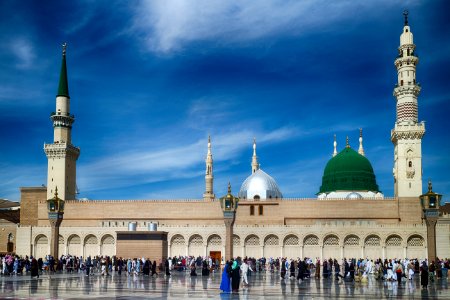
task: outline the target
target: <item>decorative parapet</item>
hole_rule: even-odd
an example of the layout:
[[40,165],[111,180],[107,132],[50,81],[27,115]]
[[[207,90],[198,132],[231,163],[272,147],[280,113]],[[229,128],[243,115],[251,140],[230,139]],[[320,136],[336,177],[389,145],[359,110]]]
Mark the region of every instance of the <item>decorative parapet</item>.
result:
[[416,84],[412,82],[411,82],[408,84],[399,86],[397,85],[394,89],[393,93],[394,97],[398,98],[400,96],[404,95],[408,95],[412,94],[417,97],[420,94],[421,88],[419,84]]
[[44,144],[44,150],[46,154],[47,158],[59,158],[72,157],[76,159],[79,157],[80,152],[80,148],[64,142],[56,142],[52,144]]
[[391,140],[392,142],[396,142],[397,140],[414,139],[422,139],[425,133],[425,125],[424,121],[419,123],[411,124],[397,124],[396,122],[394,129],[391,130]]

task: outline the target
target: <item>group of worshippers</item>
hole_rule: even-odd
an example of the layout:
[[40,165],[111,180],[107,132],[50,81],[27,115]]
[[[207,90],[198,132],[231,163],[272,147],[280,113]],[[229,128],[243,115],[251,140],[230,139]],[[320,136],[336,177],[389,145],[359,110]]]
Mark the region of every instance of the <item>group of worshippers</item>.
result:
[[224,293],[228,293],[232,292],[234,293],[238,293],[241,280],[241,276],[242,274],[242,279],[244,286],[249,286],[248,279],[248,271],[255,271],[251,267],[247,262],[247,259],[242,260],[238,257],[237,259],[226,262],[223,269],[221,281],[220,288]]

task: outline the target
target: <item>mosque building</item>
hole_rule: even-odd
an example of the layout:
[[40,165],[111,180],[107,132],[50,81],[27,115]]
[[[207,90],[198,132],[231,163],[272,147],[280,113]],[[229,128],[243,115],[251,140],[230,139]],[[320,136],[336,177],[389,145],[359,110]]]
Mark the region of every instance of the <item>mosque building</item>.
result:
[[[339,153],[334,140],[334,151],[323,172],[322,183],[317,189],[317,198],[284,198],[276,180],[260,168],[254,139],[250,174],[240,187],[230,232],[224,219],[224,205],[214,193],[214,179],[212,141],[208,139],[206,160],[205,189],[202,200],[76,200],[76,166],[81,150],[72,143],[71,131],[76,117],[71,113],[66,62],[66,48],[63,46],[62,63],[55,110],[51,115],[54,133],[53,143],[43,145],[48,161],[48,179],[46,187],[21,187],[20,220],[15,230],[15,252],[20,255],[32,255],[42,257],[51,252],[52,247],[57,247],[59,253],[79,256],[116,255],[119,233],[130,229],[143,232],[156,223],[161,232],[167,232],[167,256],[191,255],[198,256],[218,255],[227,259],[227,242],[232,248],[233,256],[268,257],[355,258],[425,258],[430,247],[435,247],[437,256],[448,256],[450,247],[450,221],[448,204],[440,208],[435,216],[436,241],[430,240],[427,231],[430,225],[424,214],[425,201],[421,202],[422,188],[422,158],[421,145],[426,125],[418,120],[418,98],[421,89],[416,80],[416,68],[419,60],[415,53],[412,33],[406,16],[400,39],[399,54],[395,61],[398,77],[393,93],[396,100],[396,119],[390,137],[394,147],[394,197],[385,197],[380,191],[372,165],[365,155],[361,129],[358,150],[352,149],[348,143]],[[49,199],[62,199],[64,215],[50,214]]]

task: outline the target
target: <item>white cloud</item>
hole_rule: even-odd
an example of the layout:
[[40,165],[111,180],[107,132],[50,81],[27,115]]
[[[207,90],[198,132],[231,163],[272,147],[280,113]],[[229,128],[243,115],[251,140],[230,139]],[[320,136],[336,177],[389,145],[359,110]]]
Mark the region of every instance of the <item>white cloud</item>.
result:
[[[172,145],[167,144],[164,149],[154,150],[154,141],[133,146],[133,150],[105,157],[91,164],[79,166],[78,179],[78,184],[81,190],[85,192],[100,190],[113,187],[115,188],[162,181],[170,179],[192,178],[203,175],[203,164],[205,159],[207,142],[206,138],[181,146],[177,140]],[[232,160],[238,156],[246,149],[250,151],[253,136],[261,137],[261,141],[268,142],[280,142],[289,138],[296,132],[295,128],[286,128],[282,127],[270,132],[243,130],[222,133],[212,137],[213,147],[213,155],[216,162]]]
[[30,41],[27,40],[23,38],[19,38],[21,39],[17,39],[11,43],[11,50],[15,56],[18,62],[17,62],[16,66],[20,69],[27,69],[32,67],[35,57],[34,49],[33,46]]
[[346,18],[362,18],[364,11],[373,7],[388,6],[394,5],[393,1],[363,1],[355,4],[355,1],[332,1],[320,0],[286,1],[273,0],[261,1],[244,1],[198,0],[186,1],[181,0],[177,1],[146,1],[135,9],[135,27],[146,35],[148,45],[152,51],[167,52],[183,47],[183,43],[201,40],[213,40],[219,43],[226,43],[247,40],[251,40],[281,32],[291,35],[296,35],[311,29],[317,29],[338,20]]

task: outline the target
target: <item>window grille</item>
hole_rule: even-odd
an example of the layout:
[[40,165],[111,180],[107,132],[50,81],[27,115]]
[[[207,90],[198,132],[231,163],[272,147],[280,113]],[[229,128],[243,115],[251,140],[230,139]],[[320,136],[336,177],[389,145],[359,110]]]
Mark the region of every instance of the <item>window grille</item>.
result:
[[317,236],[309,236],[307,237],[306,237],[304,241],[304,245],[319,245],[319,240]]
[[376,236],[372,236],[368,237],[365,241],[365,246],[379,246],[381,245],[380,240],[380,238]]
[[195,236],[193,236],[190,240],[190,246],[202,246],[203,244],[203,240],[201,236],[197,235]]
[[259,242],[259,238],[256,236],[251,236],[246,239],[245,244],[247,246],[256,246],[260,244]]
[[344,244],[347,246],[352,246],[359,245],[360,240],[359,239],[357,236],[350,236],[345,239]]
[[286,237],[284,241],[284,245],[299,245],[299,240],[297,236],[289,235],[291,236]]
[[210,238],[208,244],[211,245],[213,245],[220,246],[222,243],[220,236],[215,235],[211,237]]
[[266,246],[275,245],[279,245],[279,238],[276,236],[272,235],[268,237],[267,237],[264,242],[265,247]]
[[178,235],[172,238],[172,245],[185,245],[185,240],[182,236]]
[[424,239],[421,237],[413,237],[408,240],[408,246],[413,247],[424,246]]
[[390,236],[386,242],[386,246],[401,246],[402,240],[399,236],[392,236],[391,238]]
[[334,236],[330,236],[326,238],[324,242],[324,245],[331,245],[336,246],[334,245],[339,245],[339,241],[338,237]]

